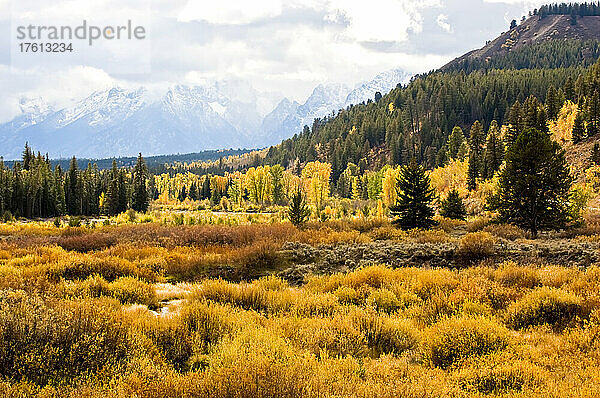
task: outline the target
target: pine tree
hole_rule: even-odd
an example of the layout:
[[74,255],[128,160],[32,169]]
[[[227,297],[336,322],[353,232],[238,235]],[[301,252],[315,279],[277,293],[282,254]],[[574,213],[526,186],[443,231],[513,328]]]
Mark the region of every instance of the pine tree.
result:
[[186,188],[185,184],[181,189],[178,194],[178,201],[183,202],[188,196],[186,189]]
[[146,212],[148,208],[149,204],[148,190],[147,187],[148,171],[144,160],[141,153],[139,153],[136,164],[133,170],[133,188],[132,207],[135,211],[142,212]]
[[523,129],[523,113],[520,102],[516,101],[509,111],[508,120],[508,128],[506,138],[506,146],[507,148],[511,146],[513,142],[515,142],[518,136]]
[[466,209],[461,197],[456,189],[453,189],[448,195],[441,203],[440,215],[447,218],[454,219],[462,220],[466,219]]
[[118,175],[118,213],[125,212],[128,208],[128,191],[126,181],[126,177],[125,170],[119,170]]
[[115,215],[119,213],[119,172],[117,168],[116,162],[117,161],[113,160],[111,170],[109,174],[109,179],[105,196],[104,207],[102,210],[104,214],[111,215]]
[[559,229],[564,227],[569,218],[569,192],[573,180],[569,172],[564,152],[558,143],[552,141],[548,134],[535,129],[526,129],[509,149],[506,156],[506,166],[500,174],[499,191],[490,198],[489,208],[498,212],[498,219],[502,222],[513,223],[530,231],[533,237],[537,237],[539,231],[547,229]]
[[594,143],[590,159],[591,163],[595,165],[600,165],[600,144],[598,143]]
[[429,177],[422,166],[418,165],[414,159],[407,165],[402,167],[396,184],[397,198],[396,204],[390,207],[390,214],[397,219],[392,222],[403,229],[422,228],[428,228],[435,224],[433,219],[434,211],[431,206],[434,196],[434,190],[431,186]]
[[192,200],[195,201],[199,199],[199,194],[196,181],[193,181],[191,185],[188,193],[188,197]]
[[469,158],[467,182],[469,190],[473,190],[476,189],[477,183],[477,179],[481,177],[484,166],[483,162],[484,132],[482,124],[477,120],[473,125],[470,132],[469,149]]
[[70,166],[65,179],[65,197],[67,209],[67,213],[70,215],[81,215],[81,185],[79,179],[79,174],[77,161],[75,157],[73,157],[70,162]]
[[559,112],[563,104],[560,101],[560,99],[555,87],[551,84],[546,95],[546,101],[545,108],[549,119],[554,120],[557,118]]
[[500,138],[500,132],[496,121],[492,121],[488,133],[484,158],[484,170],[483,177],[487,179],[492,178],[499,169],[503,161],[504,153],[504,147],[501,139]]
[[583,112],[579,111],[576,116],[574,122],[572,133],[572,141],[575,145],[576,144],[582,141],[585,137],[585,129]]
[[27,142],[26,142],[22,157],[23,163],[23,169],[26,170],[30,170],[33,160],[34,157],[32,151]]
[[459,157],[459,153],[461,149],[461,147],[465,140],[464,136],[463,131],[460,127],[456,126],[453,129],[448,139],[448,145],[447,143],[448,151],[448,157],[451,159],[456,159]]
[[298,227],[302,226],[308,219],[310,215],[311,211],[306,202],[305,197],[300,189],[299,189],[292,195],[288,211],[288,215],[292,224]]

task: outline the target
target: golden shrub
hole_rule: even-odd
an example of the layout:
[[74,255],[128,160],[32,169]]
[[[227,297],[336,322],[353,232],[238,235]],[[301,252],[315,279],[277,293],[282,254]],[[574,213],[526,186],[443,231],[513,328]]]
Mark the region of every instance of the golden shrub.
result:
[[527,237],[527,233],[519,227],[509,224],[491,224],[483,228],[483,231],[491,234],[497,237],[509,240],[523,239]]
[[478,260],[494,254],[495,250],[494,246],[497,240],[488,232],[473,232],[467,234],[461,238],[458,253],[466,259],[471,260]]
[[422,347],[424,356],[436,367],[447,368],[465,359],[490,354],[506,348],[510,342],[509,332],[504,326],[492,319],[481,317],[462,316],[445,319],[435,324],[427,330],[423,338]]
[[514,303],[508,308],[507,317],[507,324],[514,328],[520,329],[525,327],[546,324],[559,328],[567,326],[571,322],[578,316],[582,315],[582,302],[579,297],[571,293],[552,288],[542,287],[532,291],[526,295],[520,300]]

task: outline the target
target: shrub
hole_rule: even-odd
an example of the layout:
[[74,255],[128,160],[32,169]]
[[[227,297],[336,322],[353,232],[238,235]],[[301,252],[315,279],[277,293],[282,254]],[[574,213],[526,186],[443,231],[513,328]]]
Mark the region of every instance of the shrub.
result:
[[81,252],[83,253],[95,250],[101,250],[113,246],[116,242],[115,237],[105,234],[91,233],[89,234],[71,236],[66,236],[60,237],[57,243],[65,250]]
[[391,313],[397,311],[400,307],[401,303],[393,292],[387,289],[383,288],[384,289],[373,290],[367,299],[367,305],[378,311],[387,313]]
[[403,231],[391,226],[385,226],[379,227],[374,229],[369,232],[369,236],[375,241],[384,240],[400,240],[406,238],[406,233]]
[[417,243],[428,243],[433,244],[446,243],[452,241],[452,237],[442,230],[411,230],[409,233],[409,237]]
[[37,296],[27,296],[22,292],[10,292],[2,291],[0,295],[0,376],[17,381],[26,380],[42,386],[52,382],[57,384],[74,382],[78,379],[94,374],[113,372],[125,363],[129,355],[133,353],[133,347],[136,343],[124,324],[120,310],[114,303],[106,299],[74,301],[45,300]]
[[482,230],[490,223],[490,219],[486,217],[476,217],[472,219],[470,219],[467,223],[467,231],[470,232],[477,232]]
[[459,385],[465,390],[487,394],[504,394],[512,392],[521,392],[527,387],[535,386],[539,381],[540,375],[543,371],[539,367],[528,362],[511,358],[507,359],[499,358],[500,363],[488,364],[482,366],[479,364],[473,367],[467,367],[459,371],[455,376]]
[[485,232],[487,232],[497,237],[513,241],[519,239],[523,239],[527,237],[527,232],[520,228],[514,225],[508,224],[491,224],[482,229]]
[[345,286],[340,286],[335,290],[333,294],[337,297],[339,302],[342,304],[357,304],[359,298],[359,294],[354,288]]
[[460,246],[458,252],[463,258],[470,260],[477,260],[482,259],[494,254],[495,239],[489,232],[472,232],[474,233],[469,233],[460,239]]
[[158,306],[158,302],[155,290],[152,286],[134,277],[122,277],[110,284],[111,295],[122,303],[130,304],[131,303],[145,304],[152,308],[156,308]]
[[78,217],[70,217],[68,223],[69,227],[80,227],[81,225],[81,219]]
[[520,300],[512,304],[508,309],[507,320],[507,324],[512,327],[517,329],[544,324],[548,324],[556,328],[561,328],[567,326],[574,318],[582,313],[582,302],[579,297],[571,293],[552,288],[545,287],[541,287],[530,292]]
[[409,320],[397,318],[385,315],[380,315],[372,310],[356,310],[349,313],[353,323],[365,337],[367,344],[375,356],[386,354],[400,354],[405,351],[417,347],[419,339],[416,327]]
[[501,283],[506,286],[520,288],[532,289],[540,284],[540,278],[536,269],[521,266],[511,261],[509,261],[502,264],[494,273],[494,278]]
[[506,348],[509,343],[509,332],[504,326],[489,318],[463,316],[459,317],[448,318],[433,325],[426,333],[422,343],[424,356],[435,366],[442,368],[447,368],[467,358],[486,355]]

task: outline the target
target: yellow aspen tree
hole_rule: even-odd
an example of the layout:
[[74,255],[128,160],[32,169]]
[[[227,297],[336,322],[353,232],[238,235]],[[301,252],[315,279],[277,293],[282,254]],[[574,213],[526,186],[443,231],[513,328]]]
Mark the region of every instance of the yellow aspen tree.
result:
[[324,203],[328,198],[330,189],[329,185],[331,173],[331,165],[328,163],[324,163],[317,161],[307,163],[302,172],[302,177],[308,192],[310,202],[316,207],[317,211],[321,211],[324,207]]

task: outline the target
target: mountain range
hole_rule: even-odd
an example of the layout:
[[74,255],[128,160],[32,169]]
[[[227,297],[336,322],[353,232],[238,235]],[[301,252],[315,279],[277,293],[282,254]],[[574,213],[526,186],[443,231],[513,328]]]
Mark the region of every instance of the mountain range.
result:
[[273,145],[300,132],[304,125],[311,125],[314,119],[323,117],[345,107],[373,99],[376,92],[386,93],[401,83],[406,83],[412,76],[398,69],[381,73],[373,79],[359,84],[353,89],[341,84],[322,84],[316,87],[306,101],[301,104],[273,93],[260,93],[245,81],[214,81],[195,86],[176,85],[157,95],[144,88],[128,89],[117,87],[95,92],[67,107],[55,109],[41,98],[20,100],[21,114],[10,121],[0,125],[0,140],[3,144],[0,155],[9,160],[19,158],[26,141],[31,147],[47,152],[52,159],[74,155],[78,157],[99,158],[134,155],[141,151],[144,155],[187,153],[213,149],[242,148],[258,148]]

